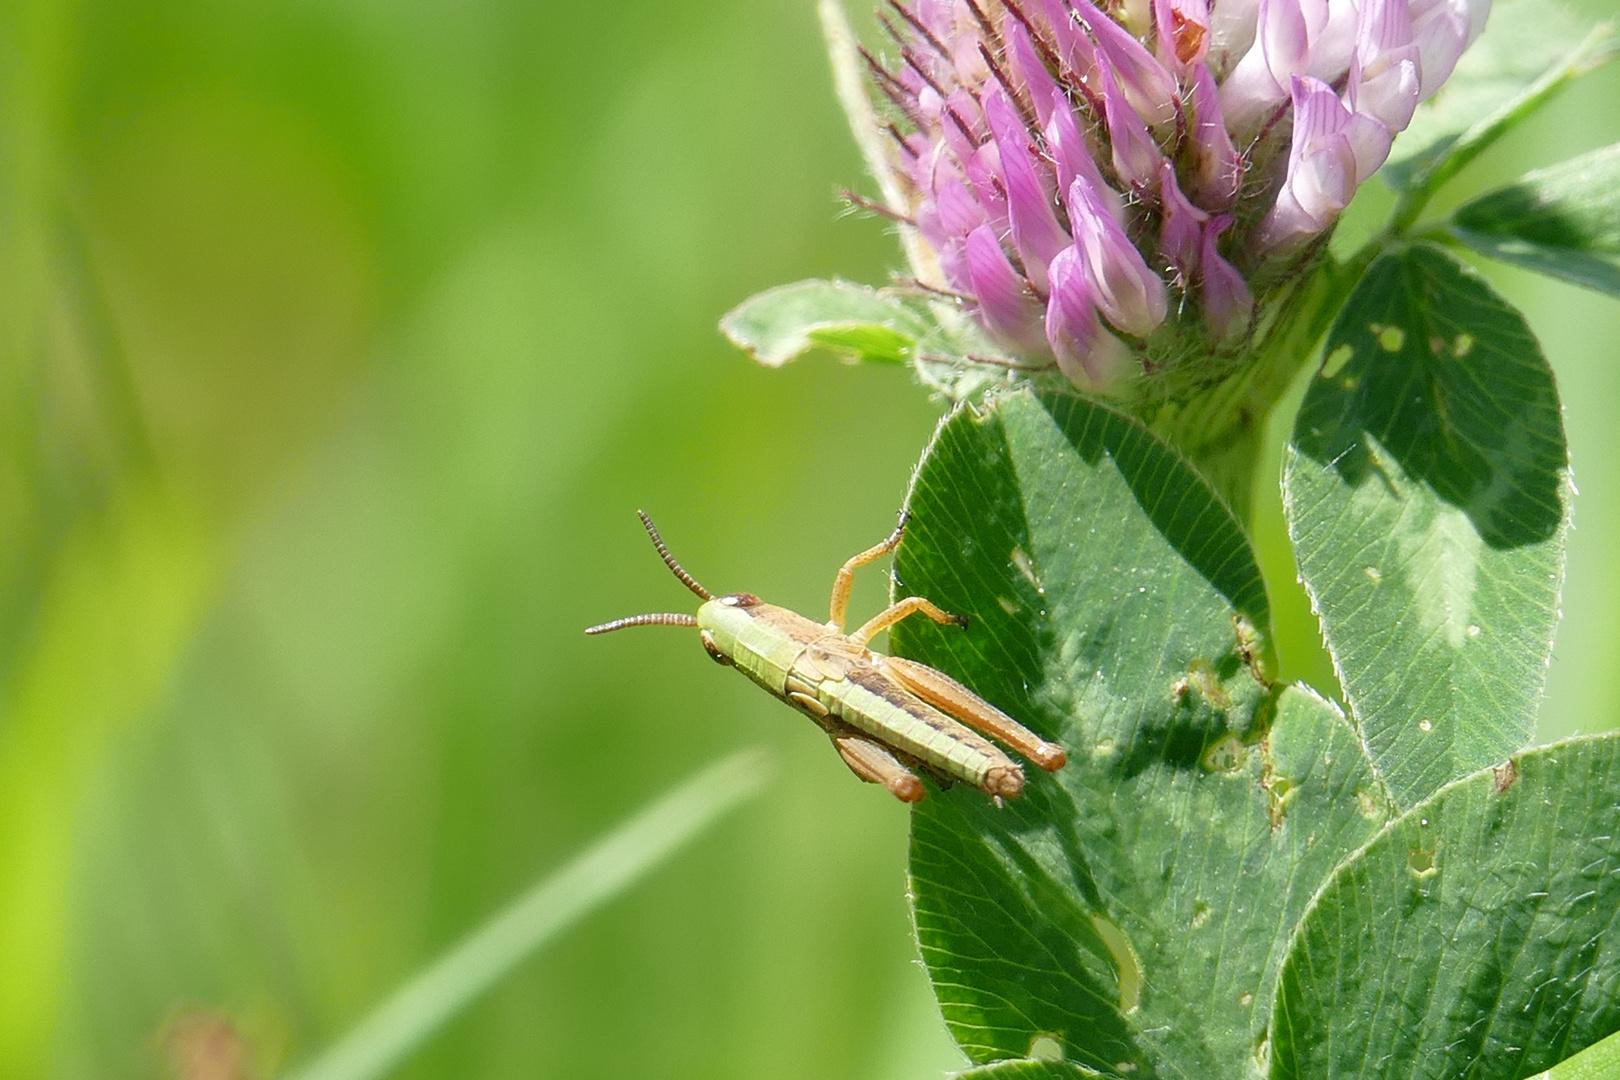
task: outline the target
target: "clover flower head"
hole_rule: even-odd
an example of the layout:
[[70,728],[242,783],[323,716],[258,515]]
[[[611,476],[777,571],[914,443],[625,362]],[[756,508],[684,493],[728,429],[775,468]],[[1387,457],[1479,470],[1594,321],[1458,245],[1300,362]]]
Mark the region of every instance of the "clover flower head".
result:
[[1081,388],[1104,390],[1176,356],[1240,351],[1268,289],[1297,276],[1361,183],[1381,166],[1419,103],[1437,91],[1483,26],[1490,0],[1116,0],[1102,8],[1091,0],[890,0],[885,22],[898,48],[897,60],[866,54],[873,77],[894,108],[893,135],[911,205],[903,211],[938,258],[942,285],[966,298],[984,329],[1002,346],[1024,357],[1049,357]]

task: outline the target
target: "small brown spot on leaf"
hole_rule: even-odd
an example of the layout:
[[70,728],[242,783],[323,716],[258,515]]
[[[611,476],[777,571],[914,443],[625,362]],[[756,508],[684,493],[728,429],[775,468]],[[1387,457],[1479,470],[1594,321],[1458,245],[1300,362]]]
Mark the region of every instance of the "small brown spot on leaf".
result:
[[1495,781],[1494,787],[1497,795],[1503,795],[1512,787],[1518,778],[1518,769],[1515,761],[1511,758],[1493,770]]
[[1212,708],[1223,710],[1231,708],[1232,704],[1231,699],[1222,685],[1214,666],[1204,659],[1196,659],[1189,666],[1186,678],[1192,689],[1196,690],[1202,699]]
[[1268,673],[1265,668],[1263,655],[1264,645],[1261,634],[1248,617],[1240,613],[1233,617],[1239,655],[1250,675],[1263,689],[1270,689],[1272,684]]
[[1297,792],[1297,786],[1292,779],[1275,771],[1269,747],[1269,740],[1261,744],[1264,762],[1260,784],[1267,797],[1268,803],[1268,815],[1271,827],[1275,831],[1282,826],[1289,804]]
[[1268,814],[1270,825],[1274,831],[1282,826],[1289,805],[1299,790],[1292,781],[1285,777],[1271,777],[1264,783],[1269,797],[1268,804]]

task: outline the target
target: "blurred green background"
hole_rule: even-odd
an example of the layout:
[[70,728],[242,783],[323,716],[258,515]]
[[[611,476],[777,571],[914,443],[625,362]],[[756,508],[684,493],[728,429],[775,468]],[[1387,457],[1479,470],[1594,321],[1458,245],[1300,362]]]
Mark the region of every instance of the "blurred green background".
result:
[[[717,316],[756,289],[811,275],[881,281],[899,259],[880,222],[841,216],[834,193],[861,173],[833,101],[811,0],[585,5],[511,0],[6,0],[0,7],[0,1077],[163,1077],[165,1029],[194,1009],[220,1009],[244,1033],[261,1075],[307,1060],[402,979],[546,870],[683,776],[740,744],[770,744],[783,764],[771,790],[540,956],[434,1039],[401,1076],[932,1077],[956,1063],[908,939],[904,810],[853,780],[815,732],[670,630],[587,641],[582,626],[623,614],[691,605],[646,544],[632,511],[654,512],[677,555],[705,582],[818,612],[838,562],[886,533],[938,409],[903,373],[812,362],[773,374],[755,368],[714,332]],[[1545,735],[1620,723],[1620,558],[1619,303],[1491,268],[1540,333],[1562,381],[1581,496]],[[1620,137],[1620,77],[1594,75],[1470,173],[1468,191]],[[1285,662],[1310,675],[1310,630],[1297,597],[1278,595]],[[873,569],[857,590],[857,611],[881,601],[884,574]],[[1275,522],[1261,536],[1279,567]]]

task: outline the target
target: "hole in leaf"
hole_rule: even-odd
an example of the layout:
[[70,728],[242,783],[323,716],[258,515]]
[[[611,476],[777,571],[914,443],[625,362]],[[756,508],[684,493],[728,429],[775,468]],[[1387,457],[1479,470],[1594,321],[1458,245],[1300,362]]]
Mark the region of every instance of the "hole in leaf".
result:
[[1038,1061],[1059,1062],[1064,1060],[1064,1055],[1061,1043],[1054,1037],[1042,1034],[1035,1037],[1030,1044],[1027,1057]]

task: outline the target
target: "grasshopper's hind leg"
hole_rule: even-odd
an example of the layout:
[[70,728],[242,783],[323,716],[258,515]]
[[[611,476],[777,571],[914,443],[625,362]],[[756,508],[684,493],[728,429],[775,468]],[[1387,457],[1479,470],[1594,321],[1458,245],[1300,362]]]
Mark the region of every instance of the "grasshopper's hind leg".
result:
[[903,514],[894,532],[882,542],[850,558],[840,569],[835,577],[830,604],[830,627],[842,633],[846,622],[847,608],[855,570],[871,563],[893,551],[901,541],[906,524],[906,518]]
[[854,733],[847,732],[833,735],[832,740],[840,755],[851,770],[864,781],[882,784],[897,798],[904,802],[915,803],[924,797],[925,791],[921,781],[901,764],[889,751],[872,741]]
[[1044,740],[952,678],[931,667],[899,657],[886,656],[880,661],[896,680],[924,701],[950,716],[1015,750],[1044,770],[1050,772],[1062,768],[1066,763],[1066,754],[1061,746]]
[[922,613],[938,624],[963,626],[967,625],[967,618],[946,612],[925,598],[913,596],[902,600],[890,606],[849,635],[850,639],[863,646],[877,633],[914,614]]

